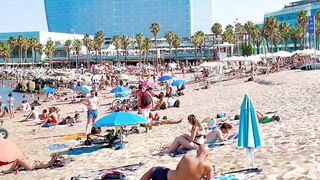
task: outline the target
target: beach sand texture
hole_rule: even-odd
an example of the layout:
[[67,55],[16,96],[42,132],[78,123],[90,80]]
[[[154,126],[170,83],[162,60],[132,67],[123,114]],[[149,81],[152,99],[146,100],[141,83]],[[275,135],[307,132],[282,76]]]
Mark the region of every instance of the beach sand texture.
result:
[[[181,108],[172,108],[160,111],[161,115],[166,115],[170,118],[176,119],[185,118],[181,124],[173,125],[164,125],[155,127],[147,133],[136,134],[128,136],[125,140],[129,142],[123,150],[102,149],[92,153],[73,156],[74,161],[61,168],[38,170],[30,172],[21,172],[17,175],[11,174],[0,176],[0,179],[68,179],[86,171],[109,168],[141,162],[146,163],[135,171],[129,173],[128,179],[139,179],[151,166],[165,166],[171,168],[175,168],[181,157],[159,156],[154,154],[158,153],[161,146],[172,142],[175,137],[184,133],[189,133],[191,128],[186,119],[189,114],[193,113],[201,120],[208,116],[214,116],[218,113],[224,112],[231,117],[239,113],[241,103],[246,92],[248,93],[256,108],[262,112],[277,111],[281,117],[281,121],[261,125],[265,146],[258,149],[255,154],[255,161],[257,166],[263,169],[262,174],[252,179],[320,179],[320,75],[320,71],[285,71],[278,73],[256,77],[263,83],[248,82],[244,84],[244,79],[239,79],[213,84],[210,89],[197,91],[199,84],[188,85],[184,96],[180,97]],[[80,142],[76,141],[65,141],[62,137],[69,134],[75,134],[84,132],[85,124],[81,123],[72,127],[59,127],[48,129],[36,127],[30,122],[22,123],[16,121],[21,120],[23,114],[17,114],[16,120],[6,120],[3,126],[10,131],[9,139],[15,142],[27,155],[29,162],[35,160],[48,161],[50,154],[58,151],[49,151],[48,146],[53,144],[62,143],[67,144],[71,147],[75,147]],[[227,171],[251,167],[251,159],[246,156],[246,150],[237,148],[236,143],[214,148],[210,151],[209,160],[215,165],[217,170]],[[65,116],[72,115],[77,110],[82,109],[85,105],[77,104],[63,104],[59,106]],[[100,117],[106,111],[107,106],[100,106]],[[51,102],[38,109],[39,113],[43,108],[59,103]],[[104,98],[103,104],[111,102],[113,98]],[[0,170],[8,169],[8,166],[0,167]],[[81,118],[85,119],[85,113],[81,113]],[[232,132],[239,130],[237,126]],[[106,91],[103,95],[110,96]]]

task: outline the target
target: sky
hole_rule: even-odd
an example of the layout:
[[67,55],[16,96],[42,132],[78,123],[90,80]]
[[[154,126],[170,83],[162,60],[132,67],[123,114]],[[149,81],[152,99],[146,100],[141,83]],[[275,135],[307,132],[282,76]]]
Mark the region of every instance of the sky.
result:
[[[47,31],[46,16],[45,18],[44,0],[0,0],[0,32],[8,32],[31,31]],[[263,22],[263,16],[265,12],[279,10],[284,7],[284,5],[297,0],[214,0],[214,16],[213,21],[221,23],[224,27],[229,24],[234,25],[237,17],[239,23],[244,23],[249,20],[255,23],[259,23]]]

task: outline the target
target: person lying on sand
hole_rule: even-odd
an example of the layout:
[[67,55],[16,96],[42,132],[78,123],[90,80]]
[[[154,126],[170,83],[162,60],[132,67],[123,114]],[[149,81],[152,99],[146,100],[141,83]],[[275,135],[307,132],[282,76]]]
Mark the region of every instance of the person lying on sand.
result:
[[176,169],[174,170],[170,170],[169,168],[163,167],[154,167],[152,168],[144,174],[141,178],[141,180],[193,180],[197,180],[202,179],[209,180],[213,177],[215,169],[214,168],[207,160],[207,157],[209,153],[208,146],[203,144],[199,146],[196,157],[193,157],[188,155],[184,155],[178,164]]
[[281,120],[280,116],[276,115],[270,115],[272,116],[264,114],[257,110],[256,109],[257,118],[258,116],[259,123],[268,123],[274,121],[279,121]]
[[191,135],[186,134],[176,137],[172,143],[167,149],[166,146],[163,150],[168,149],[164,152],[167,153],[167,154],[175,152],[178,148],[182,148],[192,150],[198,149],[201,144],[204,144],[205,140],[205,130],[203,126],[200,123],[198,119],[196,119],[195,115],[192,114],[188,116],[188,121],[192,126]]
[[150,121],[151,119],[150,124],[152,126],[156,126],[166,124],[177,124],[182,122],[182,119],[178,120],[179,121],[170,120],[166,117],[168,116],[163,116],[162,119],[158,113],[156,113],[154,114],[150,112],[149,117]]
[[75,117],[72,117],[68,116],[58,123],[58,125],[64,125],[68,124],[73,125],[73,124],[81,122],[80,117],[80,115],[81,114],[77,113],[73,116]]
[[214,128],[211,132],[206,135],[206,142],[223,141],[227,140],[228,138],[229,140],[229,131],[233,128],[232,125],[227,123],[223,123],[220,128]]
[[50,160],[50,161],[46,163],[38,161],[34,161],[32,165],[28,164],[25,159],[16,159],[13,163],[11,167],[6,171],[1,172],[5,174],[7,173],[14,172],[15,172],[22,168],[26,170],[30,171],[38,169],[43,169],[53,167],[55,163],[59,163],[57,162],[61,161],[61,157],[60,157],[55,154],[54,154]]

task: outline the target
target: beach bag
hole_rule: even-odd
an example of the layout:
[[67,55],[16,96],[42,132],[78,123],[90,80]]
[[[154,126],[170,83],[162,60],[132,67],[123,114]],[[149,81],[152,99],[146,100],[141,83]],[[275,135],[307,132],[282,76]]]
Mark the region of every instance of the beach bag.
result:
[[217,114],[217,116],[218,120],[219,118],[223,118],[227,115],[224,113],[221,113]]
[[148,105],[152,104],[152,99],[150,95],[146,93],[143,93],[141,100],[141,103],[145,106],[150,106]]
[[173,106],[174,107],[179,108],[180,106],[180,100],[176,100]]

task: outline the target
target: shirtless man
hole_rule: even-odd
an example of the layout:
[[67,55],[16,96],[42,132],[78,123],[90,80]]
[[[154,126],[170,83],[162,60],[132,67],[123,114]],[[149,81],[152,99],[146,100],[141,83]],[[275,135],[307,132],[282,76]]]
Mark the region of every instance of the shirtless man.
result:
[[214,168],[210,163],[206,161],[209,151],[207,145],[202,144],[199,148],[196,157],[192,157],[185,154],[178,164],[176,170],[170,170],[169,168],[161,167],[154,167],[152,168],[141,177],[141,180],[195,180],[199,180],[202,178],[206,179],[204,180],[209,180],[213,177],[214,173]]
[[229,136],[229,132],[232,128],[232,125],[227,123],[223,123],[220,128],[214,128],[211,132],[206,135],[206,138],[207,142],[220,141],[224,141],[230,138],[232,136]]
[[34,106],[31,107],[31,112],[26,118],[24,121],[32,120],[33,122],[38,123],[40,122],[39,113],[36,111]]
[[91,93],[91,97],[82,101],[87,107],[87,116],[86,131],[86,135],[90,134],[91,130],[92,124],[94,124],[98,116],[98,107],[100,104],[98,97],[96,97],[96,92],[92,90]]

